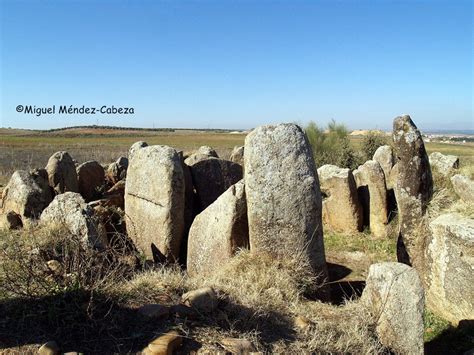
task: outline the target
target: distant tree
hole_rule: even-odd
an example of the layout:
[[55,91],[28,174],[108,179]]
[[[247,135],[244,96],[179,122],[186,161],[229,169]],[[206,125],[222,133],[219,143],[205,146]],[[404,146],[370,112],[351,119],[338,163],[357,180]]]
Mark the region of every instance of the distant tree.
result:
[[369,131],[368,134],[363,137],[361,144],[361,152],[363,155],[365,161],[372,159],[375,152],[379,147],[388,144],[388,140],[386,136],[382,133],[377,131]]

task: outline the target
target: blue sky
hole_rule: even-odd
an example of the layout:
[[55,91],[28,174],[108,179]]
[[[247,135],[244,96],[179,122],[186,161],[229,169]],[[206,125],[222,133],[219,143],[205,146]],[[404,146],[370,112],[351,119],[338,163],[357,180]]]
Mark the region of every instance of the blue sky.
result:
[[[408,112],[421,129],[474,129],[473,106],[473,8],[471,1],[123,1],[41,1],[1,0],[1,79],[0,127],[44,128],[95,124],[145,127],[248,128],[262,124],[293,121],[303,124],[311,120],[323,125],[333,118],[348,125],[350,129],[365,128],[390,129],[393,117]],[[44,107],[64,105],[99,107],[103,105],[134,108],[134,115],[48,115],[39,117],[15,111],[19,104]]]

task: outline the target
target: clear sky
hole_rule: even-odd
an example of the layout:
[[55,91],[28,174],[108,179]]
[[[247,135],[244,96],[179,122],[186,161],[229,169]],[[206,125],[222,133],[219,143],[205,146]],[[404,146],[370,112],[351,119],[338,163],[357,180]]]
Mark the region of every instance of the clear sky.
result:
[[[311,120],[323,125],[333,118],[348,125],[350,129],[365,128],[390,129],[394,117],[408,112],[421,129],[474,129],[473,106],[473,1],[198,1],[37,1],[1,0],[1,127],[42,128],[97,124],[145,127],[248,128],[263,124],[289,121],[304,124]],[[48,115],[39,117],[16,112],[16,105],[44,107],[66,105],[93,107],[110,106],[134,108],[134,115]]]

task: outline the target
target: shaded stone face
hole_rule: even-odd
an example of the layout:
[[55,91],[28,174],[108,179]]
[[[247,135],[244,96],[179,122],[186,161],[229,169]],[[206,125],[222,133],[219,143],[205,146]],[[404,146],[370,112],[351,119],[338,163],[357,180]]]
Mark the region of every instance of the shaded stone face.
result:
[[69,153],[64,151],[60,151],[53,154],[49,159],[46,168],[48,174],[49,184],[55,190],[56,194],[64,193],[68,191],[73,192],[79,192],[77,178],[76,167],[74,162]]
[[397,249],[398,260],[414,266],[423,275],[424,251],[424,241],[426,237],[420,226],[428,203],[433,193],[433,183],[429,161],[421,135],[416,126],[408,115],[396,117],[393,126],[393,141],[395,150],[397,169],[397,179],[394,187],[399,213],[399,228],[400,234]]
[[322,231],[322,203],[318,177],[311,149],[306,137],[301,128],[294,124],[282,124],[274,126],[262,126],[255,129],[245,139],[245,180],[249,226],[250,251],[263,251],[275,256],[282,255],[297,255],[301,257],[324,279],[327,275],[323,238]]
[[474,267],[473,263],[474,257],[474,220],[456,213],[450,213],[439,216],[429,224],[432,236],[427,246],[427,302],[429,307],[444,318],[455,324],[464,319],[474,319]]
[[78,184],[79,192],[82,195],[86,202],[92,201],[100,196],[99,189],[104,184],[105,180],[105,173],[103,168],[98,162],[94,161],[89,161],[82,164],[77,167]]
[[242,166],[244,166],[244,146],[235,146],[233,150],[230,157],[230,160],[241,165]]
[[317,170],[319,178],[321,191],[324,197],[323,200],[323,219],[330,228],[336,231],[346,233],[354,233],[362,230],[362,212],[357,193],[357,187],[353,175],[350,169],[342,168],[332,165],[324,165]]
[[245,187],[243,181],[241,181],[232,186],[213,203],[195,218],[189,233],[187,265],[187,270],[190,275],[199,274],[207,274],[222,267],[240,249],[247,249],[249,244],[248,237],[247,207],[245,196]]
[[184,227],[185,188],[184,175],[181,163],[181,157],[174,149],[166,146],[150,146],[137,150],[133,155],[128,169],[125,190],[125,207],[127,232],[138,248],[144,252],[147,257],[156,261],[174,261],[178,259]]

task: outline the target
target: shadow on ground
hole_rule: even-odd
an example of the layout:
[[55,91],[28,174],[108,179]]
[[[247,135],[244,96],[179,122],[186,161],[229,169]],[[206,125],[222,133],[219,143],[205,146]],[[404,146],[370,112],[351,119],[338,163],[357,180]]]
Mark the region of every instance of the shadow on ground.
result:
[[351,269],[345,266],[337,264],[331,263],[327,263],[328,267],[329,283],[331,291],[332,304],[339,305],[343,304],[345,300],[352,299],[360,297],[365,286],[365,281],[361,280],[346,280],[347,277],[352,273]]
[[[468,354],[474,354],[474,320],[462,320],[457,327],[451,327],[447,329],[437,337],[431,341],[425,344],[425,354],[430,355],[447,355]],[[471,350],[471,352],[467,351]]]

